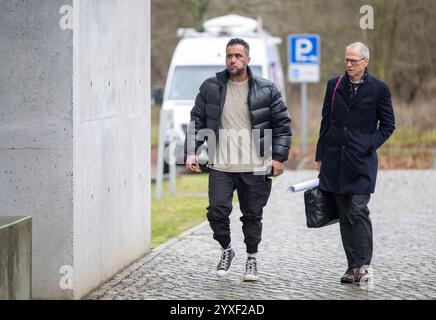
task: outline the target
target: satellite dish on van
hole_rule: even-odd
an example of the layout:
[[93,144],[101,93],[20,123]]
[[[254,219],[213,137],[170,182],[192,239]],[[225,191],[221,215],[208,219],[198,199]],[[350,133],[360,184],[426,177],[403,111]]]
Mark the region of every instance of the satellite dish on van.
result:
[[233,35],[240,34],[240,35],[252,33],[257,31],[259,26],[258,21],[250,18],[237,15],[227,15],[225,16],[217,17],[204,22],[204,28],[206,32],[214,34],[226,34]]

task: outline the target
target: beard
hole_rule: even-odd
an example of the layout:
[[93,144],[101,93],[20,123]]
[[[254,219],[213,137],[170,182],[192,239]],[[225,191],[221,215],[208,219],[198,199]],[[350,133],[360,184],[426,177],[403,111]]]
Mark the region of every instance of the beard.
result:
[[230,67],[228,67],[227,70],[232,76],[239,76],[243,74],[244,74],[246,68],[245,67],[243,68],[235,68],[237,67],[232,68],[232,71]]

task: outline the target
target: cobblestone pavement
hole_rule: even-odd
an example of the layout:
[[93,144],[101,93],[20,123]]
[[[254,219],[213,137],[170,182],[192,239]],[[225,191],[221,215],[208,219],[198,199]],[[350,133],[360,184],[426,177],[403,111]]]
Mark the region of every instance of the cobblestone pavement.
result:
[[346,267],[346,261],[341,242],[338,224],[318,229],[308,229],[305,225],[303,192],[292,194],[284,191],[288,185],[314,178],[317,173],[312,171],[288,171],[274,181],[273,190],[268,204],[264,211],[263,237],[258,256],[260,280],[255,283],[246,283],[242,281],[246,258],[239,218],[241,214],[236,207],[232,214],[232,244],[237,253],[231,271],[225,279],[218,279],[214,274],[220,255],[219,245],[212,239],[212,234],[208,224],[204,223],[157,248],[90,294],[87,299],[266,299],[436,299],[436,170],[418,171],[379,171],[376,192],[369,203],[374,231],[374,251],[372,265],[373,280],[365,287],[352,284],[340,284],[339,279]]

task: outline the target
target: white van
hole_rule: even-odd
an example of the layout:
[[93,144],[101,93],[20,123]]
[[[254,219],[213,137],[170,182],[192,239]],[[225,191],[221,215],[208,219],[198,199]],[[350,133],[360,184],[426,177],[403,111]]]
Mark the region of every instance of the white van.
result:
[[[283,71],[277,46],[282,42],[280,38],[274,37],[262,29],[261,23],[253,19],[236,15],[228,15],[209,20],[204,23],[204,32],[199,33],[192,29],[179,29],[178,34],[181,38],[173,54],[167,78],[162,105],[162,109],[174,111],[174,134],[167,133],[164,137],[165,145],[169,145],[171,136],[176,136],[177,142],[176,151],[177,163],[183,163],[183,148],[187,127],[190,120],[190,113],[200,86],[202,82],[216,73],[225,69],[226,45],[231,38],[239,37],[247,41],[250,46],[250,67],[254,74],[272,80],[282,91],[284,87]],[[164,166],[166,172],[168,167]]]

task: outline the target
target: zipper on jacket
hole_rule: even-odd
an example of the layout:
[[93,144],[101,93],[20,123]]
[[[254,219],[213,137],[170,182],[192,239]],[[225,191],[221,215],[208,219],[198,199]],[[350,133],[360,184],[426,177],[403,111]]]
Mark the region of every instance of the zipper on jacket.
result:
[[224,85],[222,85],[222,99],[220,107],[220,111],[218,124],[216,129],[215,132],[216,138],[216,142],[220,141],[219,140],[219,132],[218,132],[221,125],[222,117],[223,110],[225,102],[227,89],[227,83]]
[[251,124],[251,128],[254,129],[254,120],[251,107],[250,99],[252,94],[254,83],[255,82],[251,79],[248,81],[250,82],[251,80],[251,87],[249,83],[249,89],[247,99],[247,103],[248,109],[250,116]]

